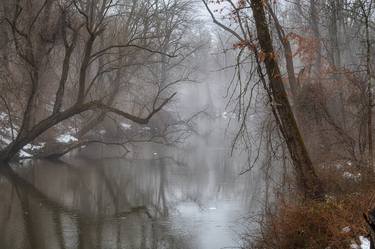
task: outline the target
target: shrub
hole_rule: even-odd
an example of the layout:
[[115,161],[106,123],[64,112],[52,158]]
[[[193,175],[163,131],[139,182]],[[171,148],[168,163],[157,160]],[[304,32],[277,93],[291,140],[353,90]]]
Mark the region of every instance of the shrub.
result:
[[258,230],[256,235],[248,236],[252,241],[247,244],[246,248],[257,249],[326,249],[324,248],[335,249],[350,248],[350,245],[361,235],[367,235],[363,214],[372,204],[375,195],[375,191],[368,191],[364,189],[362,192],[349,194],[338,199],[328,197],[326,201],[322,202],[314,201],[307,201],[298,203],[286,202],[279,199],[277,211],[266,215]]

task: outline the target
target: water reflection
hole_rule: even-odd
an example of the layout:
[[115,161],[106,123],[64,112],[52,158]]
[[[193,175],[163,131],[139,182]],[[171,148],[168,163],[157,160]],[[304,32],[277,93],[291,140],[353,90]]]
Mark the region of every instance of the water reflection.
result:
[[68,162],[32,161],[22,166],[1,168],[0,185],[0,248],[41,249],[67,248],[90,249],[95,248],[112,249],[122,248],[137,249],[188,248],[211,249],[238,245],[237,232],[239,228],[238,220],[246,210],[243,200],[239,198],[244,191],[244,185],[233,170],[229,170],[224,167],[217,167],[214,171],[198,154],[187,162],[181,164],[180,155],[169,155],[160,150],[152,153],[153,157],[146,159],[103,159],[75,158]]

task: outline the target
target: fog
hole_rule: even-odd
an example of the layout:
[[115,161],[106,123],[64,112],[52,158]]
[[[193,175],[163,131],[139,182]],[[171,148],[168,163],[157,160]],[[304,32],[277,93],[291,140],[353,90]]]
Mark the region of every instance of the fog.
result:
[[20,164],[14,165],[14,171],[3,170],[0,179],[2,201],[0,205],[1,235],[0,242],[1,248],[130,248],[197,248],[201,249],[222,248],[235,248],[241,245],[241,237],[250,224],[246,218],[257,210],[261,200],[257,196],[259,189],[259,175],[255,172],[239,175],[246,167],[246,157],[237,151],[231,156],[233,136],[236,132],[238,122],[235,115],[226,109],[224,96],[230,72],[225,72],[213,64],[203,70],[201,80],[197,83],[180,85],[178,98],[168,109],[171,113],[176,112],[183,118],[199,113],[193,122],[194,130],[185,132],[184,139],[175,144],[164,145],[159,143],[147,142],[132,145],[129,153],[124,156],[122,149],[103,145],[92,145],[64,156],[61,161],[25,160]]
[[[23,148],[20,161],[11,163],[11,168],[3,168],[0,177],[0,225],[0,247],[16,249],[58,249],[127,248],[131,249],[162,248],[196,249],[236,248],[242,245],[242,235],[253,226],[248,220],[248,216],[257,212],[262,202],[262,175],[256,170],[242,175],[248,166],[248,151],[234,144],[234,137],[238,133],[239,121],[238,114],[228,96],[232,90],[228,86],[236,71],[233,65],[236,55],[229,37],[219,33],[206,12],[199,7],[202,16],[188,25],[191,30],[181,36],[181,46],[186,43],[190,47],[179,57],[170,59],[166,56],[155,57],[164,61],[160,66],[152,61],[141,70],[131,68],[110,77],[99,76],[110,87],[118,76],[126,82],[116,87],[107,103],[129,110],[128,106],[149,97],[149,86],[138,83],[160,78],[158,96],[164,87],[168,87],[168,92],[177,92],[176,96],[146,124],[137,124],[137,119],[129,120],[114,115],[98,116],[98,123],[83,132],[81,128],[92,117],[84,116],[58,125],[58,129],[50,133],[44,133],[38,142]],[[54,152],[64,148],[65,144],[73,143],[74,149],[65,151],[56,160]],[[86,137],[100,139],[106,143],[80,143]],[[41,159],[21,158],[40,153]],[[101,87],[98,83],[93,94],[100,95]],[[44,109],[37,109],[38,117],[45,115]],[[177,67],[168,71],[163,65]],[[140,96],[132,96],[132,91],[139,92]],[[133,106],[133,113],[141,110]],[[192,36],[197,42],[187,41]],[[222,44],[221,40],[227,40],[227,45]],[[57,137],[58,143],[50,142]],[[165,47],[164,53],[171,52]],[[187,56],[180,62],[181,56]],[[116,9],[109,12],[114,14]]]
[[375,8],[372,0],[298,0],[292,1],[228,0],[0,0],[0,248],[11,249],[206,249],[229,248],[257,249],[322,248],[360,248],[366,232],[375,237],[375,211],[368,212],[375,180],[373,124],[374,100],[374,50]]

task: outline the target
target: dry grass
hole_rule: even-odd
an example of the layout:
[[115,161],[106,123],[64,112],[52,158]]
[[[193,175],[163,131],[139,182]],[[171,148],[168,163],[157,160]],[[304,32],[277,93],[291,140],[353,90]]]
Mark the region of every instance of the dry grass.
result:
[[373,183],[364,183],[360,181],[343,176],[342,172],[348,169],[337,167],[333,169],[323,168],[319,172],[324,185],[329,192],[325,201],[300,201],[280,199],[276,202],[276,210],[272,212],[267,212],[260,223],[258,231],[254,234],[247,236],[248,241],[246,248],[255,249],[336,249],[349,248],[352,243],[357,240],[360,235],[367,235],[366,226],[363,217],[363,213],[367,213],[369,209],[374,207],[375,191]]

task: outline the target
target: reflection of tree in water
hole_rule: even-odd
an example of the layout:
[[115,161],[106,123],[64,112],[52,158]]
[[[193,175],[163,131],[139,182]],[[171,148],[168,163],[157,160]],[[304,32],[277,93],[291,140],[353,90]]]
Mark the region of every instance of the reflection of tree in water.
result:
[[165,159],[161,158],[157,162],[160,174],[159,186],[159,190],[158,197],[157,207],[161,208],[161,212],[162,216],[168,216],[168,208],[166,198],[165,188],[165,184],[167,183],[165,164]]
[[[159,183],[157,190],[157,195],[144,192],[148,188],[141,189],[137,186],[140,182],[136,179],[130,179],[135,176],[131,173],[124,178],[124,173],[113,171],[101,163],[93,162],[85,167],[78,167],[62,163],[52,165],[53,170],[45,170],[52,163],[40,162],[37,166],[27,169],[22,169],[17,173],[8,167],[2,168],[0,181],[1,187],[0,195],[2,200],[0,204],[0,248],[23,248],[28,249],[59,248],[63,249],[74,248],[84,249],[93,248],[191,248],[186,243],[174,235],[167,227],[156,222],[156,216],[168,216],[168,209],[165,190],[166,176],[165,166],[162,160],[156,161],[160,175],[150,174],[155,178],[160,178],[147,182],[155,187],[154,183]],[[39,172],[38,167],[44,167]],[[28,179],[32,174],[32,180]],[[153,207],[154,211],[147,207]]]

